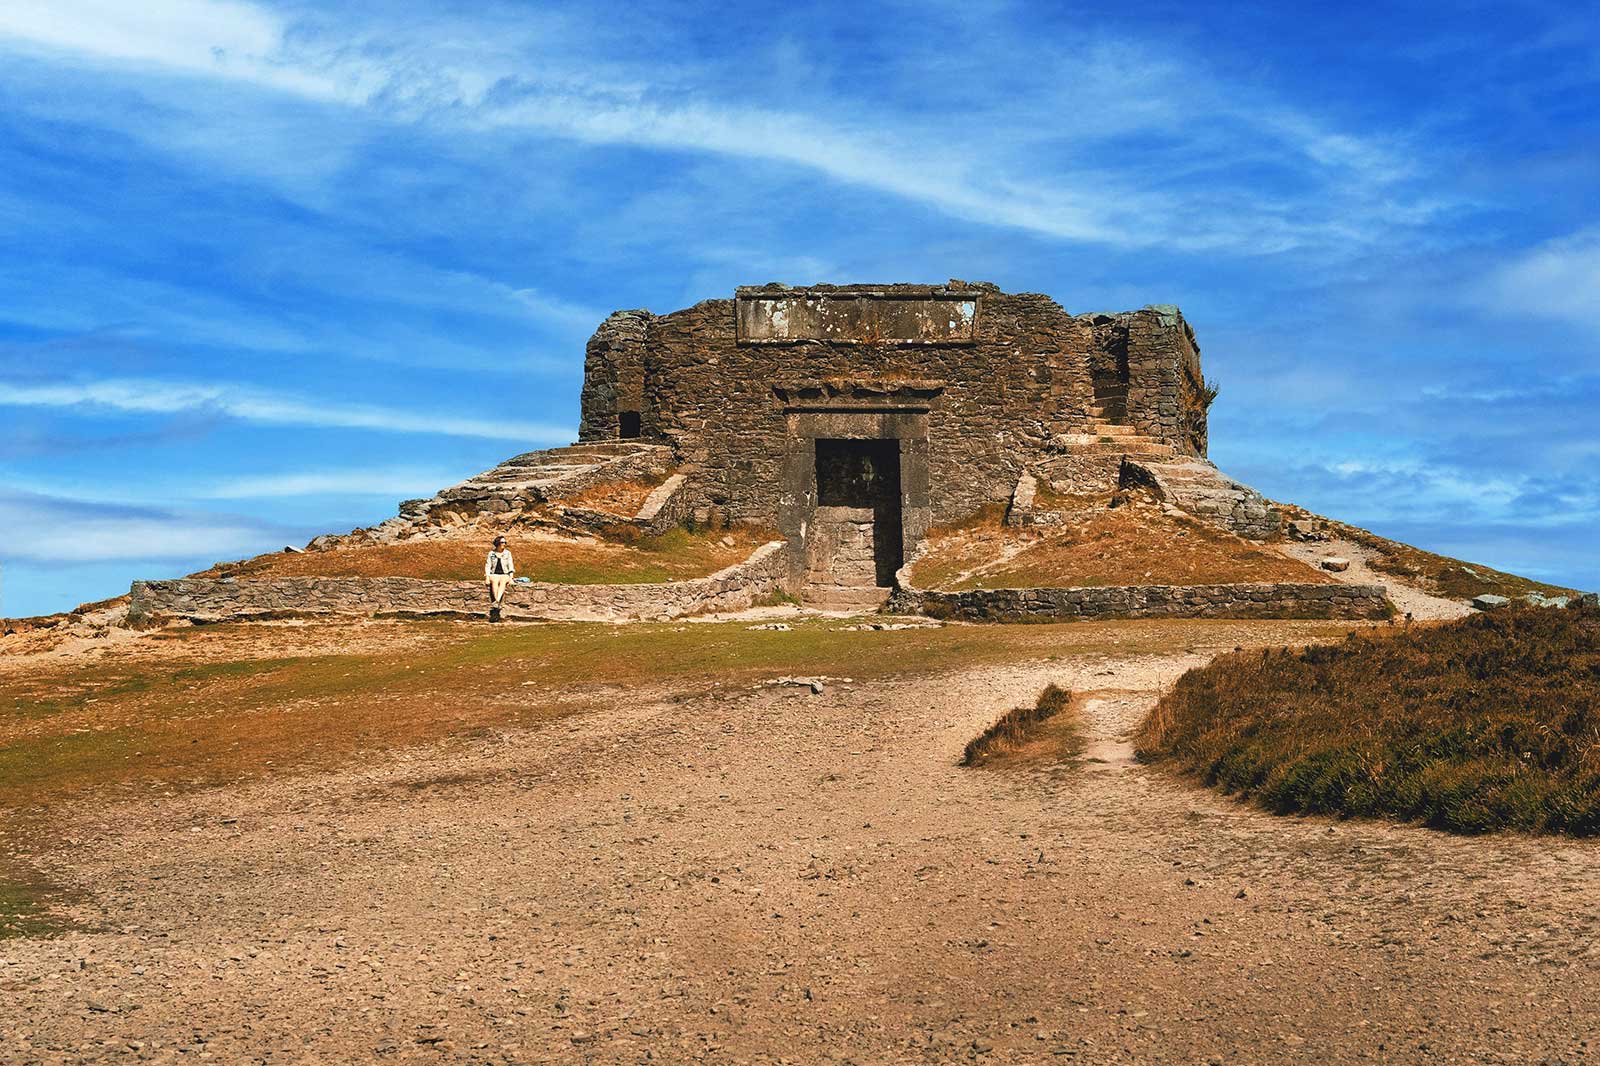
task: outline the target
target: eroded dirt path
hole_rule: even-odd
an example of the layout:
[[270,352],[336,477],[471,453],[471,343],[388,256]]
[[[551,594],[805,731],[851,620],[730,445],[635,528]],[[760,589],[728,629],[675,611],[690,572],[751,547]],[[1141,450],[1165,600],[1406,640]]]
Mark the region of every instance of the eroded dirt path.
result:
[[[81,917],[101,929],[48,940],[0,942],[0,1058],[10,1062],[105,1060],[296,1062],[363,1060],[522,1062],[949,1062],[1586,1061],[1597,1026],[1600,847],[1560,841],[1455,838],[1407,827],[1273,818],[1129,761],[1128,734],[1160,689],[1209,653],[1183,655],[1081,658],[810,690],[748,686],[691,695],[629,692],[613,708],[324,774],[124,805],[69,826],[76,847],[52,853],[51,874],[91,891]],[[1004,708],[1032,700],[1048,681],[1072,687],[1085,706],[1086,762],[1025,771],[958,769],[960,747]]]

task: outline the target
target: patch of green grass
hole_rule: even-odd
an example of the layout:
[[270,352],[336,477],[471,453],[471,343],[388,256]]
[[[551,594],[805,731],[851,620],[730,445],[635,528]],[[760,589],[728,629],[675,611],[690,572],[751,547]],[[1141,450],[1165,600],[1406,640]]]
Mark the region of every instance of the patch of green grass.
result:
[[1182,677],[1142,725],[1136,746],[1142,759],[1162,760],[1224,791],[1248,796],[1273,811],[1389,817],[1467,833],[1506,829],[1591,835],[1600,833],[1600,610],[1522,608],[1475,616],[1444,625],[1353,634],[1337,646],[1232,653]]
[[37,881],[10,879],[0,872],[0,940],[43,937],[55,935],[64,930],[66,925],[51,915],[48,908],[49,890]]
[[798,596],[781,587],[775,587],[767,596],[756,602],[754,606],[776,607],[781,606],[800,606],[801,602]]
[[21,683],[8,686],[9,690],[0,694],[0,724],[11,718],[41,719],[68,712],[84,710],[94,703],[150,694],[178,696],[216,681],[233,681],[269,674],[301,661],[290,658],[268,658],[199,664],[166,670],[116,670],[106,675],[79,676],[67,681],[42,679],[31,684]]

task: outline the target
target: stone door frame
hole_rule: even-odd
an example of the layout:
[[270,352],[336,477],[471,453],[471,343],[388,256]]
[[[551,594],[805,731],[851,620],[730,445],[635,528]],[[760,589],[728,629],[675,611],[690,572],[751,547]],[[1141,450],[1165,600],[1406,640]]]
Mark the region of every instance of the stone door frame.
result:
[[810,533],[817,508],[816,443],[818,439],[898,440],[899,444],[901,545],[907,559],[925,537],[931,524],[929,413],[943,391],[943,381],[877,381],[865,379],[804,383],[773,388],[785,418],[785,445],[778,505],[778,530],[789,541],[796,579],[804,575],[807,564]]

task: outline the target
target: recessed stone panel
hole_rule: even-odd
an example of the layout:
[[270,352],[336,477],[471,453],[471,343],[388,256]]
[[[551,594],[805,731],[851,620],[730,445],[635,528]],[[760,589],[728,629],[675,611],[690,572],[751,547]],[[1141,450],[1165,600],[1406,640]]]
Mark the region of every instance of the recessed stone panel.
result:
[[739,296],[735,303],[739,344],[788,344],[816,341],[844,344],[878,344],[896,346],[941,345],[973,345],[978,302],[975,296],[935,296],[916,298],[862,294],[777,293]]

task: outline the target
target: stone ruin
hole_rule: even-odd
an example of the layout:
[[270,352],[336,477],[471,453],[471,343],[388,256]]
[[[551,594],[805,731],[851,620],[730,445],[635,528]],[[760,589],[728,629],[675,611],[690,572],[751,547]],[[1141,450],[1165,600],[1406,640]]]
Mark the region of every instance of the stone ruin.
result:
[[[612,620],[662,618],[740,608],[784,593],[823,609],[892,608],[983,620],[1107,617],[1381,617],[1389,609],[1380,589],[1287,584],[974,591],[947,595],[911,589],[906,569],[934,526],[962,523],[991,509],[1019,527],[1060,525],[1084,506],[1103,506],[1134,489],[1243,538],[1279,537],[1283,516],[1256,492],[1222,475],[1206,460],[1208,388],[1193,331],[1175,307],[1155,306],[1124,313],[1072,315],[1044,294],[1006,294],[991,284],[953,281],[946,285],[761,286],[665,315],[630,309],[610,314],[587,344],[578,444],[522,454],[427,499],[405,501],[396,516],[374,527],[313,540],[312,551],[476,533],[508,523],[566,533],[658,534],[684,523],[744,522],[780,534],[744,563],[702,579],[663,585],[517,586],[508,602],[508,617]],[[133,608],[140,616],[214,620],[305,614],[356,614],[408,617],[471,615],[484,594],[479,583],[380,578],[235,579],[226,577],[134,583]],[[635,513],[621,515],[585,506],[586,492],[626,481],[654,485]]]
[[1259,540],[1275,536],[1282,519],[1257,493],[1222,476],[1206,461],[1208,389],[1193,331],[1175,306],[1155,306],[1124,313],[1071,315],[1045,294],[1006,294],[993,284],[952,281],[947,285],[741,286],[731,299],[712,299],[666,315],[628,309],[608,316],[587,345],[580,444],[633,441],[672,449],[689,512],[775,527],[790,544],[795,581],[807,601],[837,607],[884,603],[899,571],[933,526],[964,521],[990,506],[1009,507],[1008,522],[1039,525],[1059,518],[1035,505],[1040,485],[1067,496],[1136,485],[1222,528]]

